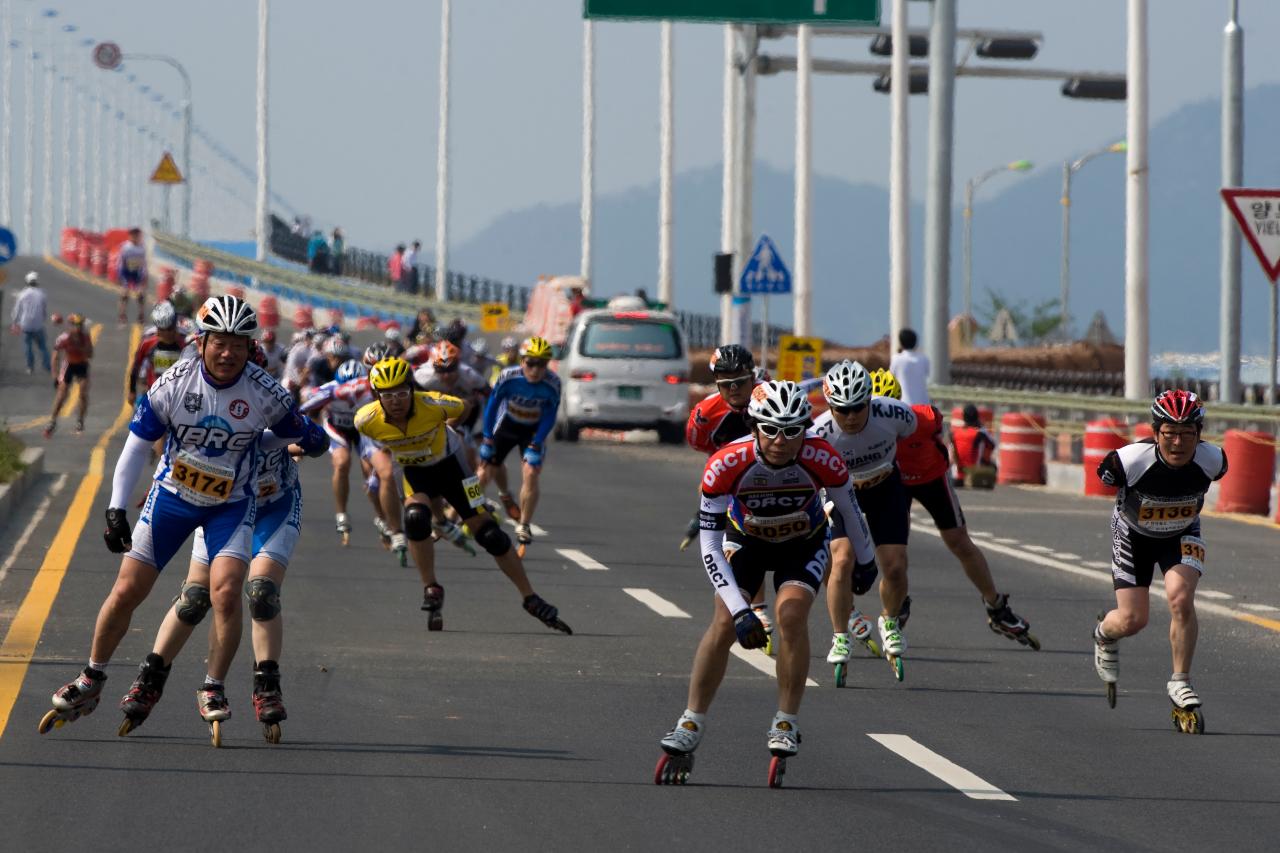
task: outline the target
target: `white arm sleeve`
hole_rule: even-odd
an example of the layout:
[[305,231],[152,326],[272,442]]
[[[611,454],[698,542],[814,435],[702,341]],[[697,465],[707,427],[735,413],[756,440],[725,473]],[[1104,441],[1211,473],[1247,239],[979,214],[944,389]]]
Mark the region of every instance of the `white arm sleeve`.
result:
[[297,438],[289,438],[277,435],[270,430],[264,430],[261,437],[259,445],[259,449],[265,452],[268,452],[289,446],[297,441]]
[[[700,509],[700,544],[705,570],[718,596],[723,600],[731,615],[750,608],[737,583],[735,576],[723,550],[724,523],[729,503],[728,496],[709,497],[703,494]],[[718,529],[711,526],[714,519],[719,523]]]
[[152,443],[130,431],[115,468],[112,487],[112,492],[108,508],[122,509],[126,507],[137,480],[148,463]]
[[827,487],[828,498],[835,504],[835,511],[842,515],[845,531],[854,549],[855,559],[858,564],[866,564],[874,559],[875,551],[867,526],[859,507],[852,486],[847,482],[843,487]]

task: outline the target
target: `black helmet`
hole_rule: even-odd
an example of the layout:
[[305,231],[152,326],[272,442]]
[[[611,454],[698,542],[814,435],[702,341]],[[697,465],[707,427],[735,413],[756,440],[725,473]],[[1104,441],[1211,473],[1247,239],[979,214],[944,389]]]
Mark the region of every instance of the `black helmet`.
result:
[[980,414],[978,409],[974,404],[970,403],[964,406],[962,410],[963,423],[967,426],[976,427],[981,425]]
[[753,371],[755,366],[752,354],[746,347],[736,344],[731,344],[718,347],[712,354],[709,363],[712,374],[737,374]]

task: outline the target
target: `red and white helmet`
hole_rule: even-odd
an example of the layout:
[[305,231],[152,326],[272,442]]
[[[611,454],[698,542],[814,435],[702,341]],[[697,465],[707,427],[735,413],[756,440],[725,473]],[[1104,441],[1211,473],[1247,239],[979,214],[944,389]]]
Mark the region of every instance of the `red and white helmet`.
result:
[[1195,393],[1180,389],[1166,390],[1155,397],[1151,410],[1154,426],[1158,429],[1161,424],[1190,424],[1200,428],[1204,418],[1204,408],[1199,398]]

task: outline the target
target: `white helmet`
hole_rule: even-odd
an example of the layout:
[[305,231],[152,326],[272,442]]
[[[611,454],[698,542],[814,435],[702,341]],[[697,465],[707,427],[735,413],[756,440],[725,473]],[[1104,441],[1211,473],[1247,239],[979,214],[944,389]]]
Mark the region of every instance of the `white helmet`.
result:
[[834,365],[827,373],[823,382],[823,393],[829,405],[842,407],[853,406],[867,402],[871,396],[871,382],[865,367],[858,362],[845,360]]
[[154,306],[150,316],[152,322],[158,330],[170,330],[175,328],[177,324],[177,316],[175,308],[167,299],[158,303]]
[[349,353],[349,348],[345,341],[339,336],[336,335],[326,340],[323,347],[323,354],[327,356],[341,356],[345,358]]
[[384,332],[384,339],[389,342],[401,342],[403,336],[399,327],[393,325],[386,328]]
[[797,383],[783,380],[763,382],[754,388],[747,410],[748,414],[754,421],[783,427],[807,423],[811,414],[811,408],[807,396]]
[[243,300],[231,295],[209,297],[197,313],[197,323],[200,330],[205,333],[222,333],[248,337],[252,337],[258,329],[257,315],[250,306]]
[[29,285],[34,285],[38,284],[39,278],[37,272],[33,270],[28,272],[25,277],[25,283]]

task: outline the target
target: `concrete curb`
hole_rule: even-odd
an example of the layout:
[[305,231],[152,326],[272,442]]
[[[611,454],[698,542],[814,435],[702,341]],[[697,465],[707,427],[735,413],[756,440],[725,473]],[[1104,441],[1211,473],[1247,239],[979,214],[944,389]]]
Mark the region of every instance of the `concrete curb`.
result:
[[19,476],[9,483],[0,484],[0,531],[5,529],[10,515],[44,472],[43,461],[45,450],[37,447],[24,449],[21,459],[27,466]]

